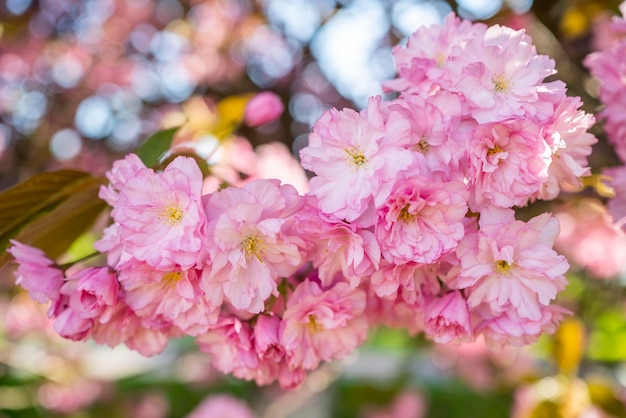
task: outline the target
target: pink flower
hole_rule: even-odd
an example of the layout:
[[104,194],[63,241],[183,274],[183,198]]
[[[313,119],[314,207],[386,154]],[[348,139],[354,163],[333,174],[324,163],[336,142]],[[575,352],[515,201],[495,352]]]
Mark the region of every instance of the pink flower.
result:
[[70,308],[67,308],[60,313],[55,319],[53,326],[54,330],[61,336],[67,339],[78,341],[86,340],[90,335],[94,324],[94,320],[90,318],[83,318],[76,312]]
[[626,226],[626,166],[622,165],[622,166],[613,167],[603,170],[603,173],[611,178],[609,184],[615,189],[615,197],[608,200],[607,207],[609,212],[617,225],[623,228]]
[[463,220],[467,211],[467,188],[462,182],[443,182],[436,176],[430,177],[415,175],[398,181],[387,200],[377,212],[378,218],[375,227],[375,232],[384,258],[392,263],[401,264],[412,262],[427,264],[435,262],[443,255],[454,250],[464,234]]
[[186,418],[254,418],[254,414],[250,410],[244,402],[229,395],[219,394],[221,395],[211,395],[204,399]]
[[363,110],[360,114],[350,109],[339,111],[332,109],[324,113],[314,127],[309,137],[309,145],[300,152],[303,167],[318,174],[310,182],[311,194],[317,197],[320,209],[341,219],[352,222],[360,218],[362,226],[370,226],[373,222],[373,209],[385,200],[399,172],[408,167],[412,161],[411,152],[404,147],[409,139],[409,123],[401,114],[392,111],[386,118],[381,111],[380,97],[370,99],[367,109]]
[[279,330],[281,319],[275,315],[258,315],[253,331],[254,335],[254,343],[255,349],[260,359],[264,359],[276,362],[280,362],[285,353],[285,349],[279,339]]
[[118,300],[118,303],[114,306],[107,308],[94,324],[93,330],[91,335],[95,342],[99,344],[103,344],[113,347],[119,344],[123,343],[129,348],[136,351],[145,356],[153,356],[162,352],[167,343],[170,329],[166,324],[150,324],[145,322],[134,313],[122,300]]
[[244,113],[244,122],[250,126],[259,126],[273,121],[279,118],[284,110],[284,106],[279,96],[274,93],[267,91],[258,94],[251,99],[246,105]]
[[517,205],[524,205],[530,197],[537,193],[548,177],[548,170],[551,160],[551,151],[542,136],[538,126],[528,120],[522,119],[510,119],[502,122],[482,124],[475,128],[470,141],[469,150],[470,178],[472,194],[470,198],[470,210],[477,212],[490,203],[500,207],[511,207]]
[[480,213],[480,231],[465,236],[456,251],[461,263],[461,270],[457,279],[457,284],[460,289],[466,289],[465,293],[468,297],[468,305],[471,310],[482,304],[488,305],[492,312],[496,315],[506,311],[514,312],[516,316],[534,321],[541,319],[543,308],[548,305],[565,286],[567,281],[564,275],[569,266],[565,258],[554,251],[552,247],[559,232],[558,220],[549,214],[545,213],[533,218],[527,223],[516,221],[512,210],[491,208]]
[[300,194],[306,194],[309,190],[309,180],[303,168],[285,144],[277,142],[270,142],[272,143],[262,144],[255,148],[257,156],[257,167],[256,178],[279,179],[282,184],[289,184],[295,187]]
[[191,268],[200,262],[204,236],[205,216],[200,203],[202,187],[202,175],[195,161],[188,157],[178,157],[166,167],[162,173],[156,173],[151,170],[142,170],[124,184],[112,212],[112,217],[119,225],[117,229],[124,250],[140,261],[144,261],[155,268],[169,270],[178,266],[183,269]]
[[360,228],[356,225],[320,212],[318,208],[311,206],[297,214],[298,228],[307,240],[314,243],[315,247],[308,256],[313,262],[313,266],[318,269],[318,275],[323,285],[331,285],[339,272],[354,287],[358,286],[362,278],[374,273],[378,267],[380,259],[380,249],[373,232],[368,229]]
[[7,250],[15,259],[18,264],[18,268],[15,272],[16,284],[27,290],[30,297],[40,303],[44,303],[50,301],[57,301],[60,297],[60,290],[64,282],[64,278],[63,271],[39,249],[26,245],[14,240],[10,240],[12,246]]
[[454,86],[453,90],[462,93],[471,105],[471,115],[480,123],[499,121],[510,117],[531,116],[543,116],[552,112],[551,104],[540,101],[538,93],[545,89],[543,82],[545,78],[555,73],[553,60],[544,55],[538,55],[530,37],[521,30],[515,31],[507,27],[495,25],[490,27],[480,36],[475,36],[466,43],[456,46],[449,61],[450,75]]
[[80,270],[69,276],[67,281],[60,290],[62,294],[69,296],[69,306],[80,318],[94,318],[99,316],[108,306],[114,306],[117,302],[119,284],[116,274],[111,272],[105,267],[92,267]]
[[199,271],[194,269],[181,271],[164,271],[156,270],[144,263],[136,263],[121,270],[119,279],[125,292],[125,301],[136,315],[147,320],[167,321],[189,335],[197,335],[205,332],[217,321],[218,309],[209,303],[200,287],[199,280]]
[[203,271],[201,286],[213,306],[220,306],[224,297],[236,308],[253,313],[258,313],[264,310],[264,301],[272,294],[277,295],[277,280],[281,277],[289,277],[304,263],[303,254],[306,244],[300,237],[294,225],[294,214],[302,208],[304,200],[292,186],[279,184],[278,180],[257,180],[247,184],[242,188],[228,188],[208,196],[206,203],[206,213],[210,220],[207,230],[209,241],[207,246],[212,262]]
[[592,145],[597,142],[597,138],[587,131],[595,123],[595,117],[579,109],[583,102],[577,97],[563,96],[556,104],[553,118],[544,125],[544,135],[552,152],[552,157],[548,172],[548,177],[542,186],[538,196],[542,199],[549,200],[557,197],[562,187],[567,191],[575,191],[583,185],[579,177],[590,174],[587,158],[592,153]]
[[467,147],[467,141],[471,133],[472,123],[467,121],[467,106],[460,95],[442,90],[424,99],[416,94],[406,94],[388,104],[388,109],[404,114],[411,127],[411,140],[407,148],[413,151],[414,162],[413,167],[419,172],[424,174],[435,172],[441,173],[446,180],[455,179],[462,180],[460,173],[460,163],[465,154]]
[[327,361],[344,358],[366,339],[368,326],[363,314],[365,307],[365,293],[357,289],[351,289],[347,283],[341,282],[328,290],[324,290],[314,281],[306,280],[299,284],[287,302],[287,309],[284,314],[280,329],[280,338],[286,351],[289,368],[315,369],[321,360]]
[[124,159],[118,160],[114,162],[112,168],[106,174],[106,176],[109,181],[109,185],[105,186],[101,186],[99,193],[99,197],[107,202],[110,206],[114,206],[119,196],[119,191],[123,188],[127,181],[135,177],[140,171],[147,170],[146,167],[136,154],[131,153],[126,155]]
[[445,344],[453,342],[470,341],[473,337],[472,328],[467,303],[460,291],[452,291],[441,297],[432,298],[426,307],[424,316],[425,324],[425,331],[435,342]]
[[446,89],[450,87],[451,81],[448,72],[448,62],[456,46],[463,45],[470,39],[482,36],[488,26],[480,23],[473,24],[468,20],[463,20],[451,13],[446,17],[443,25],[434,24],[427,27],[423,26],[409,37],[406,47],[394,47],[393,54],[399,78],[383,83],[385,88],[390,90],[429,94],[442,87]]
[[196,341],[200,350],[210,355],[212,360],[212,365],[218,370],[225,374],[231,373],[236,377],[241,379],[254,380],[259,363],[259,359],[253,345],[253,335],[249,325],[234,317],[221,316],[216,325],[206,333],[196,337]]
[[573,266],[586,269],[593,277],[604,279],[612,279],[626,273],[626,261],[624,257],[626,253],[626,233],[615,224],[607,211],[607,207],[598,200],[589,198],[577,200],[560,208],[556,214],[561,226],[561,230],[554,247],[565,256]]
[[497,351],[506,345],[522,346],[536,342],[541,335],[553,333],[557,330],[559,324],[565,316],[572,313],[567,310],[557,305],[541,306],[539,314],[534,320],[520,315],[514,310],[506,310],[500,313],[495,313],[485,305],[483,305],[474,311],[480,319],[476,325],[476,332],[484,335],[485,341],[490,348]]

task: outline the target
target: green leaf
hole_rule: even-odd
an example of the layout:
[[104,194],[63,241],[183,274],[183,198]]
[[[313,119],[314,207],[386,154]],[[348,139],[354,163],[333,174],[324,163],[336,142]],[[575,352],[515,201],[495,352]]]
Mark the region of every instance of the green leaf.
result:
[[188,157],[193,158],[196,162],[199,168],[202,173],[203,177],[208,177],[211,173],[209,166],[206,160],[201,157],[196,153],[192,150],[181,150],[174,152],[161,162],[160,166],[165,167],[175,159],[180,156]]
[[169,149],[175,134],[180,127],[175,127],[157,132],[149,138],[138,148],[136,153],[143,163],[148,167],[153,167],[157,165],[161,156]]
[[14,236],[26,225],[38,217],[52,209],[61,202],[73,194],[83,190],[97,190],[105,179],[96,177],[84,172],[69,170],[58,171],[40,174],[0,194],[0,252],[8,247],[8,240]]
[[[88,186],[75,191],[51,211],[28,223],[15,237],[17,241],[40,248],[51,258],[56,258],[65,252],[73,242],[92,226],[95,221],[108,205],[97,197],[100,183],[93,179]],[[6,252],[0,259],[0,269],[11,259]]]

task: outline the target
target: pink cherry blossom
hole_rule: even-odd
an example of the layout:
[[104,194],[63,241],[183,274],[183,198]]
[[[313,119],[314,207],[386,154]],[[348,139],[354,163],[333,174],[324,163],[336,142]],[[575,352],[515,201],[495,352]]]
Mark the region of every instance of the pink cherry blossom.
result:
[[238,378],[248,380],[253,380],[259,363],[259,359],[253,345],[253,335],[249,325],[234,317],[226,316],[221,316],[216,325],[206,333],[196,337],[196,341],[200,350],[210,355],[212,359],[212,365],[218,370],[226,374],[231,373]]
[[446,90],[441,90],[425,99],[416,94],[407,94],[389,103],[388,109],[397,111],[405,115],[411,126],[409,149],[413,151],[414,160],[413,167],[423,174],[434,172],[440,173],[447,179],[457,179],[461,180],[461,176],[456,177],[460,170],[460,163],[465,154],[473,123],[467,121],[467,107],[462,96],[450,92]]
[[309,257],[313,262],[313,266],[318,269],[318,275],[323,285],[329,285],[333,283],[337,274],[341,273],[346,280],[354,287],[358,286],[362,278],[374,273],[380,262],[380,249],[374,233],[368,229],[362,228],[319,211],[315,206],[311,206],[297,214],[298,228],[304,236],[316,245],[310,252]]
[[368,107],[360,113],[350,109],[339,111],[332,109],[324,113],[314,127],[309,137],[309,145],[300,152],[303,167],[316,173],[310,183],[310,193],[318,199],[320,210],[351,222],[362,218],[361,223],[365,226],[370,226],[373,222],[373,208],[385,200],[400,171],[408,167],[412,160],[411,152],[403,147],[409,139],[409,122],[400,113],[391,111],[387,117],[382,113],[380,96],[369,100]]
[[94,323],[94,319],[81,317],[79,313],[70,308],[66,308],[55,318],[53,326],[54,330],[61,336],[67,339],[78,341],[83,341],[90,337]]
[[162,173],[157,173],[150,170],[142,170],[124,184],[112,212],[113,219],[119,224],[117,231],[124,249],[136,259],[145,262],[153,267],[166,270],[179,266],[183,269],[191,268],[200,262],[202,245],[204,237],[205,216],[201,206],[200,197],[202,189],[202,174],[194,160],[188,157],[178,157],[166,167]]
[[592,145],[597,142],[597,138],[586,130],[592,127],[595,121],[594,116],[579,109],[582,103],[578,97],[563,96],[556,104],[553,118],[545,124],[543,134],[552,152],[551,162],[548,171],[548,177],[542,186],[538,194],[541,199],[550,200],[557,197],[562,187],[566,191],[574,191],[580,188],[582,184],[580,177],[590,174],[587,158],[592,152]]
[[603,170],[603,173],[611,178],[608,183],[615,189],[615,197],[608,200],[607,207],[609,212],[613,218],[614,222],[619,226],[623,228],[626,226],[626,166],[622,165],[622,166],[613,167]]
[[475,128],[470,141],[469,158],[472,192],[470,200],[470,210],[477,212],[490,203],[502,207],[511,207],[517,205],[524,205],[531,196],[539,192],[542,185],[548,178],[548,170],[551,160],[551,152],[540,131],[539,126],[526,119],[510,119],[502,122],[482,124]]
[[475,328],[477,333],[481,333],[485,337],[485,341],[490,348],[494,350],[498,350],[507,345],[521,346],[533,343],[543,334],[549,334],[554,333],[565,316],[571,314],[571,312],[557,305],[541,306],[539,314],[534,320],[520,315],[514,310],[506,310],[500,313],[495,313],[484,304],[474,311],[480,319]]
[[99,197],[107,202],[109,205],[114,206],[119,196],[119,192],[129,180],[135,177],[139,172],[147,169],[145,165],[136,154],[131,153],[126,155],[124,159],[121,159],[114,162],[112,168],[105,174],[110,183],[106,186],[101,186],[99,193]]
[[451,13],[446,17],[443,25],[435,24],[428,26],[423,26],[409,37],[406,47],[397,46],[392,50],[399,77],[394,80],[388,81],[383,84],[385,88],[390,90],[414,92],[420,94],[430,94],[442,87],[446,89],[450,88],[451,82],[448,70],[448,62],[454,50],[457,45],[465,45],[467,41],[475,37],[480,37],[488,27],[480,22],[473,25],[471,21],[461,19]]
[[424,315],[425,329],[426,334],[432,338],[435,342],[445,344],[453,342],[471,341],[473,337],[472,327],[467,303],[460,291],[452,291],[441,297],[432,298],[427,304]]
[[462,182],[444,182],[437,178],[414,175],[397,182],[388,199],[377,212],[378,218],[375,228],[376,236],[380,244],[383,257],[389,261],[398,264],[413,262],[428,264],[435,262],[444,254],[454,250],[465,232],[462,221],[467,211],[467,188]]
[[279,118],[284,110],[284,106],[279,96],[274,93],[267,91],[258,94],[251,99],[246,105],[244,113],[244,122],[250,126],[259,126],[273,121]]
[[315,281],[306,280],[299,284],[289,299],[280,329],[280,338],[287,353],[288,363],[291,368],[303,368],[309,370],[316,368],[321,360],[327,361],[344,358],[355,348],[364,341],[367,335],[367,322],[363,315],[365,307],[365,293],[357,289],[351,289],[347,283],[341,282],[326,290],[320,287]]
[[281,319],[275,315],[258,315],[253,331],[254,337],[254,343],[255,349],[260,359],[265,359],[278,362],[282,359],[285,353],[285,349],[279,339],[279,330]]
[[207,229],[208,243],[207,247],[212,262],[203,270],[201,286],[214,306],[221,305],[224,296],[235,308],[258,314],[264,309],[264,301],[272,294],[277,295],[277,280],[281,277],[289,277],[304,263],[303,254],[306,244],[299,236],[294,224],[294,214],[301,209],[305,201],[292,186],[282,185],[276,180],[257,180],[247,184],[242,188],[228,188],[208,196],[206,203],[206,212],[210,221]]
[[561,224],[561,230],[555,244],[555,249],[565,255],[573,267],[584,268],[595,278],[604,279],[610,279],[618,277],[626,272],[626,261],[624,257],[626,253],[626,233],[614,221],[607,211],[607,207],[598,200],[588,198],[578,200],[559,207],[555,214]]
[[536,321],[541,318],[542,312],[565,286],[567,281],[564,275],[569,266],[565,258],[554,251],[552,247],[559,232],[558,220],[549,214],[545,213],[531,219],[528,223],[514,220],[512,209],[486,209],[481,213],[480,230],[465,236],[456,251],[461,263],[461,270],[456,284],[468,294],[468,305],[471,310],[482,304],[488,305],[495,315],[510,310],[518,317]]
[[69,296],[69,308],[81,318],[94,318],[100,316],[107,307],[114,306],[117,302],[119,284],[116,274],[111,272],[105,267],[92,267],[80,270],[70,275],[61,289],[62,294]]
[[18,268],[15,272],[16,284],[27,290],[30,297],[40,303],[44,303],[50,301],[57,301],[60,297],[60,290],[64,282],[64,275],[62,270],[42,251],[38,249],[14,240],[10,240],[11,247],[6,251],[13,256],[18,264]]
[[195,335],[206,332],[217,320],[218,308],[211,305],[200,288],[199,279],[200,274],[198,270],[193,269],[181,271],[166,271],[156,270],[144,263],[136,263],[120,271],[119,280],[125,292],[125,301],[136,315],[147,320],[162,320],[170,323],[189,335]]
[[555,73],[553,60],[546,56],[538,54],[529,36],[522,30],[517,31],[500,25],[492,25],[480,36],[475,36],[464,45],[456,45],[449,62],[451,78],[454,86],[453,90],[462,93],[471,105],[471,115],[480,123],[499,121],[510,117],[531,116],[542,116],[552,111],[551,105],[540,100],[538,93],[544,90],[543,82],[545,78]]
[[107,309],[95,322],[91,336],[95,342],[113,347],[123,343],[129,348],[136,351],[145,356],[153,356],[162,352],[166,345],[170,334],[170,328],[165,324],[149,324],[135,314],[133,310],[126,305],[123,300],[119,300],[116,305]]
[[186,418],[205,418],[209,417],[214,418],[254,418],[254,415],[244,402],[229,395],[221,394],[219,395],[211,395],[204,399]]

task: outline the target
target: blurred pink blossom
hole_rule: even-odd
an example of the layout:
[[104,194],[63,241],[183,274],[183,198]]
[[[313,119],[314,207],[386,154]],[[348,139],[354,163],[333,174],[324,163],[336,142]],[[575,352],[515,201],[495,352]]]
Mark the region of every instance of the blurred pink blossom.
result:
[[218,395],[210,395],[203,400],[186,418],[254,418],[254,415],[247,405],[243,401],[226,394],[220,394]]
[[251,99],[246,105],[244,113],[244,122],[250,126],[259,126],[274,121],[280,117],[284,110],[284,106],[279,96],[274,93],[267,91],[258,94]]

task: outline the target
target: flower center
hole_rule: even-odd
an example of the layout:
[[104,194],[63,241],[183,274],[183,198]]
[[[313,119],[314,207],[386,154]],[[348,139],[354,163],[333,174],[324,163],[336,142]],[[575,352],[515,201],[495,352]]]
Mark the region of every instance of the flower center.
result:
[[161,214],[161,217],[165,219],[170,225],[174,225],[180,223],[183,218],[183,212],[179,206],[170,205],[165,208]]
[[506,78],[503,74],[500,74],[495,76],[491,79],[495,92],[499,93],[501,92],[505,92],[509,91],[512,84],[510,80]]
[[247,259],[254,256],[262,263],[263,261],[261,257],[263,239],[253,234],[248,236],[242,241],[241,245]]
[[177,282],[181,280],[182,276],[182,272],[167,272],[162,276],[163,288],[174,287],[177,283]]
[[406,204],[400,211],[398,215],[398,221],[406,223],[408,223],[412,222],[416,220],[417,216],[416,214],[411,214],[409,211],[409,204]]
[[359,168],[369,162],[359,147],[353,147],[350,149],[346,148],[344,149],[348,156],[348,160],[350,164],[357,168]]
[[422,153],[426,153],[430,148],[430,146],[425,136],[422,136],[420,141],[418,142],[417,146],[417,150]]
[[309,321],[307,325],[312,332],[316,332],[323,331],[323,329],[324,329],[322,325],[316,322],[314,315],[310,314],[308,316]]
[[490,157],[496,154],[500,153],[504,151],[498,144],[495,144],[493,148],[489,148],[487,152],[487,156]]
[[501,274],[506,273],[511,269],[511,265],[505,260],[500,260],[496,261],[495,266],[496,272]]

